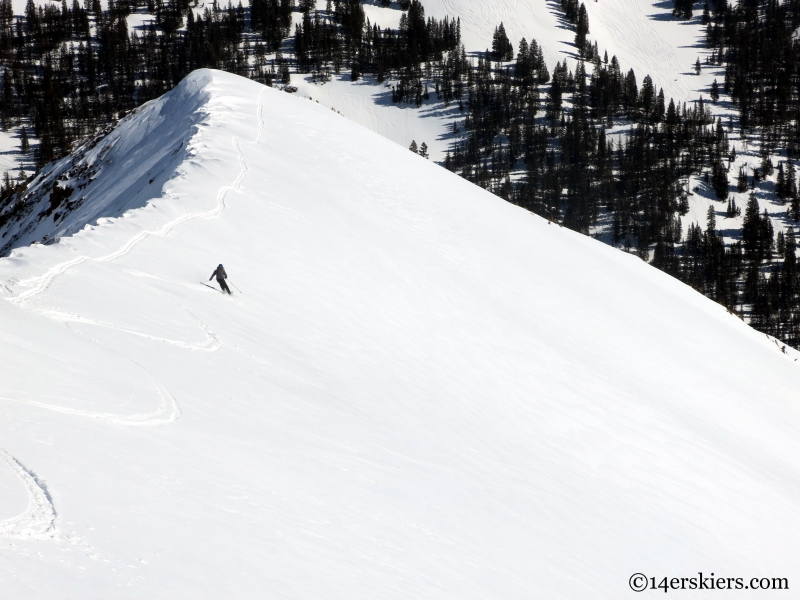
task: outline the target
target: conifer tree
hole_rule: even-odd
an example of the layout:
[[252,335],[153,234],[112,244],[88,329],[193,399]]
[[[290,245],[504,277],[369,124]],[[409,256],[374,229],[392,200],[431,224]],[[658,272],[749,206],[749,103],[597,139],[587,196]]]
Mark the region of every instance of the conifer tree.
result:
[[20,152],[24,155],[28,155],[30,150],[30,146],[28,137],[27,132],[25,127],[22,126],[20,136]]
[[589,32],[589,18],[585,6],[582,2],[578,10],[576,29],[575,44],[578,50],[578,53],[582,55],[585,54],[587,45],[587,36]]
[[507,36],[503,23],[501,22],[499,26],[494,31],[492,47],[492,56],[495,61],[509,61],[513,59],[513,47]]
[[793,160],[789,159],[786,171],[786,178],[784,191],[787,198],[792,198],[798,195],[797,178],[795,165]]
[[686,19],[690,19],[692,16],[692,12],[694,0],[674,0],[674,8],[673,13],[681,18]]
[[710,205],[707,210],[707,231],[709,235],[716,235],[716,223],[715,210],[713,205]]
[[715,78],[711,86],[710,95],[712,102],[715,103],[719,100],[719,86]]
[[791,201],[791,204],[788,213],[789,218],[795,221],[800,221],[800,197],[794,196]]
[[712,186],[717,197],[722,200],[728,198],[729,187],[727,171],[720,160],[715,160],[712,166]]
[[783,163],[779,163],[778,168],[776,179],[776,195],[781,202],[785,202],[786,196],[786,182],[784,170]]

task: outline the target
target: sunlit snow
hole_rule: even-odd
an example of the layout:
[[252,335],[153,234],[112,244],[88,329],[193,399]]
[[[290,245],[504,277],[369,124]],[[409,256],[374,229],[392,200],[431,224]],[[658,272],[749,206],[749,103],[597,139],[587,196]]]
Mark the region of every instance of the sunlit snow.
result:
[[[695,291],[631,256],[521,210],[313,102],[228,74],[204,69],[118,125],[119,141],[103,155],[98,177],[85,188],[88,226],[50,246],[23,247],[0,261],[0,592],[6,598],[282,598],[615,599],[627,597],[632,573],[685,578],[707,570],[727,577],[776,576],[800,585],[796,548],[800,530],[800,365],[771,341]],[[223,262],[235,291],[232,298],[200,284]],[[170,166],[157,182],[148,184],[154,163]]]

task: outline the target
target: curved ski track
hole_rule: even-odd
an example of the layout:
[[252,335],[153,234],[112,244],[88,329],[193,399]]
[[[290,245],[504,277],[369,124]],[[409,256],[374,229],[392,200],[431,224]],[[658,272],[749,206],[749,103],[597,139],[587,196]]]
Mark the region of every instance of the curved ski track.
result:
[[18,477],[26,489],[28,496],[28,506],[25,512],[13,518],[0,521],[0,536],[20,539],[57,540],[58,536],[55,526],[56,512],[52,500],[45,484],[39,480],[35,473],[27,469],[14,457],[4,450],[0,450],[0,455]]
[[0,400],[18,403],[45,409],[55,412],[86,418],[112,425],[135,426],[148,426],[152,427],[165,425],[175,421],[181,416],[181,410],[177,401],[161,383],[154,377],[140,364],[128,359],[140,369],[153,386],[161,399],[158,406],[153,412],[130,415],[119,415],[111,413],[102,413],[87,411],[25,399],[0,396]]
[[134,330],[116,326],[112,324],[67,313],[36,307],[35,311],[56,321],[67,323],[71,322],[85,324],[115,330],[135,336],[179,347],[187,350],[211,352],[218,350],[221,346],[220,340],[206,324],[191,313],[186,311],[198,324],[208,338],[205,343],[192,344],[178,340],[155,336]]

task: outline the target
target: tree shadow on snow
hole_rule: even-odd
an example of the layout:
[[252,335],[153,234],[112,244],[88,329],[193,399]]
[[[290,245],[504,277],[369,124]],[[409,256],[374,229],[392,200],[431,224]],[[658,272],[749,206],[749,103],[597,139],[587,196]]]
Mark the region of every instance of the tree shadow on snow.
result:
[[393,0],[389,6],[383,6],[379,0],[363,0],[363,3],[368,5],[375,6],[379,8],[383,8],[389,10],[393,10],[402,11],[402,10],[397,1]]
[[556,0],[547,0],[547,7],[550,12],[555,15],[558,21],[558,28],[569,31],[574,32],[574,26],[567,20],[561,7],[560,1]]

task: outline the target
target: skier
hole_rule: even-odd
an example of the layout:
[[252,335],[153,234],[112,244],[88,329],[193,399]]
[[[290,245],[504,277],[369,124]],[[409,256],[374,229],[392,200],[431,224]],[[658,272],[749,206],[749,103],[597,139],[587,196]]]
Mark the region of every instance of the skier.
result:
[[227,275],[222,264],[220,264],[213,273],[209,279],[210,282],[212,278],[216,277],[217,282],[222,290],[223,292],[227,292],[228,294],[232,294],[225,281]]

